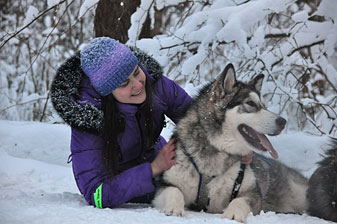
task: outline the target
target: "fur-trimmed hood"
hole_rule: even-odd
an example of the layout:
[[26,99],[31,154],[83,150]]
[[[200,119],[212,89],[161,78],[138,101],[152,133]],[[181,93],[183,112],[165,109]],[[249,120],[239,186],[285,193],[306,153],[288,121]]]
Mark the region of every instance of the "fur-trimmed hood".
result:
[[[72,127],[85,131],[97,133],[102,128],[103,122],[103,113],[99,108],[98,103],[100,106],[101,96],[91,87],[90,92],[97,104],[95,102],[83,104],[75,100],[79,93],[78,89],[83,78],[87,78],[81,67],[80,52],[77,53],[60,66],[52,83],[50,93],[53,106],[63,120]],[[134,47],[130,47],[131,50],[148,72],[155,80],[159,80],[162,76],[163,73],[162,68],[156,60],[142,51]]]

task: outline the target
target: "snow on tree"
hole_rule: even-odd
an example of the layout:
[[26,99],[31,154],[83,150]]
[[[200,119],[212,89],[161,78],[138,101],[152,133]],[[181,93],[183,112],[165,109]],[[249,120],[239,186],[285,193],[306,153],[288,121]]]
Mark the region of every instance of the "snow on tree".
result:
[[[261,73],[266,74],[263,92],[268,108],[288,119],[287,129],[306,131],[318,134],[337,135],[337,31],[336,18],[337,4],[330,0],[310,1],[277,0],[139,0],[139,7],[129,15],[131,24],[128,30],[128,45],[136,46],[156,58],[163,66],[165,74],[186,88],[197,87],[213,79],[227,63],[234,63],[238,78],[245,81]],[[45,1],[29,0],[2,3],[0,41],[0,119],[23,120],[60,121],[50,104],[48,94],[50,84],[58,66],[94,36],[92,28],[94,23],[93,16],[97,0],[51,0]],[[143,38],[141,32],[150,18],[151,28],[156,30],[156,35],[150,38]],[[120,6],[129,4],[120,0]],[[115,20],[121,19],[119,14]]]
[[265,74],[265,82],[263,91],[268,107],[275,112],[280,114],[288,119],[288,130],[298,130],[313,131],[320,134],[336,135],[337,99],[337,74],[336,67],[337,29],[336,21],[337,17],[337,5],[329,0],[322,0],[318,6],[312,1],[291,1],[277,0],[241,1],[225,0],[203,1],[190,1],[184,11],[174,18],[164,34],[156,36],[150,39],[137,39],[136,35],[146,9],[149,13],[153,7],[178,6],[186,1],[143,0],[141,6],[133,16],[132,25],[129,30],[129,44],[134,45],[153,55],[164,66],[166,74],[181,84],[190,83],[197,86],[213,79],[227,63],[233,63],[237,69],[238,77],[243,80],[247,80],[261,73]]

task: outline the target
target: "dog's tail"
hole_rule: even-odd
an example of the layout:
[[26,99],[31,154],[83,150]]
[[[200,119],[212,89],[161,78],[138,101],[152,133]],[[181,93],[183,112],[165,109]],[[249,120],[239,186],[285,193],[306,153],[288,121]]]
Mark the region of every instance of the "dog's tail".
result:
[[319,167],[317,169],[309,179],[309,185],[307,193],[307,196],[309,204],[308,213],[311,215],[328,220],[332,221],[337,222],[337,139],[331,139],[331,148],[325,152],[324,158],[318,162]]

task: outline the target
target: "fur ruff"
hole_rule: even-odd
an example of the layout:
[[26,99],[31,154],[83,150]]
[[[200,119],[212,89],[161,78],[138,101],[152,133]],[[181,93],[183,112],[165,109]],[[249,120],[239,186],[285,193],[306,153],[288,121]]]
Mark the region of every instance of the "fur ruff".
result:
[[[81,67],[80,56],[78,51],[77,53],[60,66],[52,83],[50,93],[53,106],[63,120],[72,127],[85,131],[93,133],[96,133],[100,131],[103,125],[104,116],[102,111],[94,105],[89,103],[84,105],[79,102],[73,100],[72,96],[78,95],[78,89],[82,79],[85,74]],[[162,68],[156,60],[142,51],[131,46],[130,48],[138,59],[140,63],[144,66],[152,77],[156,80],[160,79],[163,73]]]

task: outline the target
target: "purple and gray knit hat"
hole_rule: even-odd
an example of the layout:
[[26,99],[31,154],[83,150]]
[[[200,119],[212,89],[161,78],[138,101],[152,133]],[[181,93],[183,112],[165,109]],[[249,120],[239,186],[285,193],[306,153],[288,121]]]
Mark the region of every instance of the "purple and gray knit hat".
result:
[[129,48],[115,40],[108,37],[99,37],[95,38],[89,43],[80,51],[81,65],[82,69],[86,74],[89,78],[92,84],[95,89],[100,95],[104,96],[108,95],[120,85],[124,82],[134,69],[138,63],[138,60],[135,55],[131,52]]

